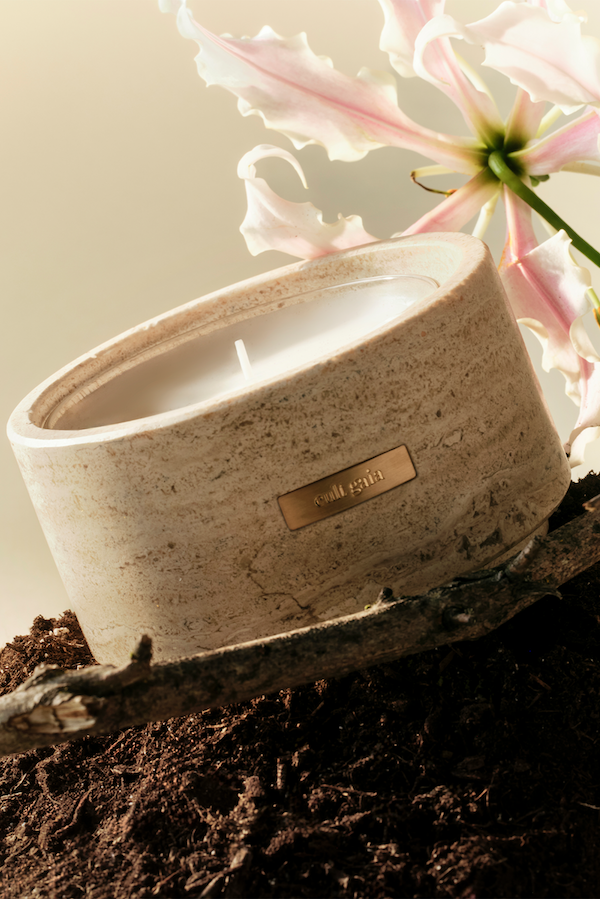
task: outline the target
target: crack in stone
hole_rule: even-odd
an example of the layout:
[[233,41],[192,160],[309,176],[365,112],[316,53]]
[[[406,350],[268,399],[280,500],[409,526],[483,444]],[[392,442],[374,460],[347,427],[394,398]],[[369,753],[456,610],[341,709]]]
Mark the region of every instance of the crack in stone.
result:
[[256,552],[247,569],[248,575],[253,584],[259,588],[263,597],[269,597],[280,596],[293,602],[299,610],[304,612],[310,609],[310,605],[302,606],[293,594],[283,591],[276,591],[268,592],[258,578],[258,573],[252,566],[264,548],[262,545]]

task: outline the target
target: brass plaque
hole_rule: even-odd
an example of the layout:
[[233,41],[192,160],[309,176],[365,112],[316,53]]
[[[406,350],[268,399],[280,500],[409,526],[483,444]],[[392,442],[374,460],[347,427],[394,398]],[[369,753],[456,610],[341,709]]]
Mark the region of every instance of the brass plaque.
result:
[[286,522],[292,531],[321,520],[364,502],[415,478],[416,472],[405,445],[394,449],[295,490],[278,498],[279,504]]

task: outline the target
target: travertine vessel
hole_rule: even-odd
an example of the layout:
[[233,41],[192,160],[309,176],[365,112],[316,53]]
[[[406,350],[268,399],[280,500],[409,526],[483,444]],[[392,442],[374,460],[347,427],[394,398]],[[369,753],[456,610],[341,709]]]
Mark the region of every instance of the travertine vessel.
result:
[[[12,414],[8,430],[21,470],[72,603],[97,660],[123,664],[140,632],[151,634],[158,658],[181,656],[295,628],[364,608],[384,585],[406,595],[422,591],[463,572],[487,566],[535,532],[562,499],[569,482],[569,469],[489,252],[482,242],[462,234],[427,234],[376,243],[255,277],[173,310],[118,337],[72,363],[31,393]],[[426,279],[425,295],[396,316],[346,344],[283,373],[261,373],[253,382],[234,381],[218,397],[195,393],[185,386],[201,363],[210,394],[212,352],[242,324],[264,330],[280,311],[319,300],[331,286],[345,282],[351,295],[357,281],[390,276]]]

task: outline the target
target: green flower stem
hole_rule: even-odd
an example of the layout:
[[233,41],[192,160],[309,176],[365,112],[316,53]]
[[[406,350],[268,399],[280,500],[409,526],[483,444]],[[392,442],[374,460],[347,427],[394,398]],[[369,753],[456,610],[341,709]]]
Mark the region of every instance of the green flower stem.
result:
[[571,239],[573,246],[600,268],[600,253],[589,244],[562,219],[533,191],[510,169],[501,151],[493,151],[488,158],[488,166],[496,177],[547,221],[557,230],[564,230]]

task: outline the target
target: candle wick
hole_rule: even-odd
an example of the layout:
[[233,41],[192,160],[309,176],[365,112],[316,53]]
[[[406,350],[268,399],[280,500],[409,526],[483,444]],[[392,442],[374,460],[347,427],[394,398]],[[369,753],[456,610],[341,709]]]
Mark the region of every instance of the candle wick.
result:
[[235,340],[235,347],[240,365],[246,381],[251,382],[253,379],[253,375],[252,368],[245,345],[243,339]]

